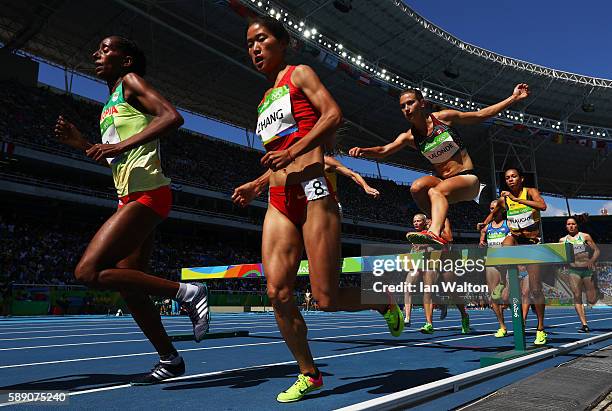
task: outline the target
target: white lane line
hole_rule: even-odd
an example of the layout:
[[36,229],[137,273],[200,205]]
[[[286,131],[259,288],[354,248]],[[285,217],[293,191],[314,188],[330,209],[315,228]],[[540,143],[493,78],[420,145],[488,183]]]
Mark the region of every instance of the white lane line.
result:
[[[314,358],[315,361],[327,359],[346,357],[407,348],[415,346],[422,346],[462,340],[481,338],[491,336],[490,335],[480,335],[459,337],[426,342],[422,343],[417,343],[413,345],[404,345],[346,353],[323,356]],[[295,364],[295,360],[281,362],[257,365],[197,374],[168,379],[165,383],[170,382],[187,381],[192,379],[226,374],[234,372],[251,370],[265,368],[269,368],[282,365]],[[85,390],[70,392],[68,396],[74,396],[92,393],[108,391],[131,387],[130,383],[114,386],[97,388]],[[0,406],[15,405],[11,403],[2,403]],[[602,318],[600,321],[607,320]],[[279,342],[270,342],[273,343],[281,343]]]
[[[115,320],[113,316],[106,320],[89,320],[85,319],[63,320],[48,319],[28,322],[20,322],[0,319],[0,328],[3,332],[6,328],[12,328],[22,330],[25,326],[30,330],[34,329],[78,327],[96,325],[94,324],[107,325],[112,325],[112,323],[119,323],[116,325],[127,325],[127,323],[135,324],[130,316]],[[308,320],[314,321],[318,320],[327,321],[333,321],[339,319],[370,319],[375,317],[374,313],[362,314],[344,314],[319,312],[319,314],[310,314],[302,312],[302,315]],[[227,322],[227,324],[257,324],[264,320],[274,321],[272,314],[260,317],[255,313],[243,313],[230,316],[218,313],[213,313],[213,317],[222,319],[229,316],[231,320],[245,320],[235,323],[231,323]],[[183,323],[188,323],[188,318],[184,316],[179,317],[162,317],[164,324],[172,322]],[[413,316],[424,316],[422,310],[413,311]],[[470,314],[475,318],[480,317],[480,311],[475,311]],[[449,316],[458,314],[458,310],[454,312],[450,311]],[[489,315],[483,315],[484,318]]]
[[[70,343],[60,344],[40,345],[36,346],[14,347],[0,348],[0,351],[8,351],[33,349],[59,348],[64,347],[84,345],[107,344],[116,344],[128,342],[141,342],[148,341],[145,339],[132,339],[130,340],[120,340],[96,342]],[[366,326],[339,326],[324,328],[311,328],[311,331],[316,331],[333,330],[349,328],[349,329],[366,328],[386,328],[386,325],[370,325]],[[115,333],[95,334],[58,336],[58,338],[69,337],[92,336],[120,335],[133,334],[142,334],[139,332],[132,332],[130,333]],[[269,332],[264,332],[252,333],[253,336],[275,333],[279,333],[279,330]],[[458,327],[438,327],[437,330],[441,331],[453,329]],[[574,316],[550,317],[547,319],[559,319],[573,317]],[[486,323],[473,324],[474,326],[479,325],[487,325],[496,324],[496,322],[488,322]],[[454,320],[445,320],[439,322],[449,322]],[[35,337],[38,338],[53,338],[51,337]],[[530,319],[527,321],[534,321],[534,319]],[[380,333],[384,334],[385,332]]]
[[[80,358],[74,359],[60,360],[21,364],[17,364],[0,366],[0,369],[54,364],[84,361],[98,360],[114,358],[122,358],[136,356],[158,354],[155,352],[148,352],[144,353],[124,354],[109,356]],[[253,343],[195,348],[177,350],[181,352],[201,351],[224,348],[234,348],[276,344],[285,342],[281,341]],[[26,349],[49,348],[57,346],[65,346],[82,345],[80,344],[67,344],[65,345],[56,345],[32,347],[17,347],[13,350]],[[312,338],[309,340],[322,340],[338,338],[347,338],[348,336],[341,336],[322,337]],[[579,321],[552,325],[546,328],[552,328],[579,323]],[[388,330],[383,332],[363,334],[356,334],[351,336],[361,336],[383,334],[388,334]],[[497,324],[497,321],[474,324],[475,326]],[[567,318],[567,315],[560,317],[548,317],[547,320]],[[592,320],[592,322],[604,321],[612,319],[612,318],[605,318]],[[442,327],[437,330],[449,330],[459,327]],[[373,326],[369,328],[386,328],[385,324],[380,326]],[[403,332],[419,332],[415,328]],[[481,334],[476,337],[490,336],[490,334]],[[314,329],[310,331],[327,330],[325,329]],[[345,328],[364,328],[362,327],[342,327]],[[535,330],[535,328],[528,328],[527,331],[531,330]],[[429,344],[417,343],[420,345],[430,345]],[[534,319],[527,321],[536,321]],[[510,330],[509,334],[513,333]],[[121,343],[121,340],[116,343]]]
[[[112,335],[125,335],[142,334],[141,330],[131,332],[105,333],[73,334],[67,334],[47,336],[26,337],[4,338],[0,338],[0,341],[9,341],[30,340],[45,339],[82,337]],[[187,331],[191,330],[193,326],[190,324],[171,326],[174,328],[165,327],[167,331],[173,332],[174,331]],[[226,327],[227,323],[223,323],[222,326],[212,326],[211,331],[212,332],[227,330],[234,330],[240,327]],[[277,325],[275,321],[269,325],[258,325],[247,327],[250,329],[272,328],[277,329]],[[372,320],[355,321],[352,323],[379,323],[381,319],[370,319]],[[310,324],[310,326],[319,326],[334,325],[337,323],[320,323],[316,324]],[[97,328],[95,329],[81,329],[84,331],[96,331],[101,329]],[[126,328],[138,328],[138,326],[132,327],[125,327]],[[342,328],[340,327],[333,327],[328,329]],[[118,328],[108,328],[113,330]],[[69,330],[72,331],[80,331],[78,330]],[[46,332],[54,332],[52,331],[43,331]],[[346,322],[342,322],[344,325]],[[123,327],[117,327],[120,329]],[[175,327],[181,327],[180,329]]]
[[[330,330],[346,328],[364,328],[368,326],[337,326],[335,327],[325,328],[321,328],[316,331],[326,330]],[[254,333],[251,333],[251,335],[260,335],[269,334],[280,333],[279,329],[274,331],[262,331]],[[546,320],[569,318],[573,318],[577,316],[575,315],[569,315],[557,317],[545,317]],[[436,325],[437,323],[454,322],[460,319],[447,319],[440,321],[435,321]],[[477,325],[482,325],[499,324],[495,321],[493,322],[484,323],[480,324],[470,324],[471,327]],[[456,328],[457,327],[435,327],[435,330],[443,330],[447,329]],[[536,318],[528,318],[527,321],[536,321]],[[382,327],[374,325],[370,327]],[[605,315],[604,313],[599,315]],[[471,315],[470,317],[471,321],[472,319]]]

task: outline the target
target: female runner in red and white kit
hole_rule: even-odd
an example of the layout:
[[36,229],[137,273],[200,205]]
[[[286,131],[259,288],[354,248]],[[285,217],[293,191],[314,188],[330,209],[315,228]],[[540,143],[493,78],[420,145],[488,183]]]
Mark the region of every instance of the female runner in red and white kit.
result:
[[332,143],[336,129],[342,120],[342,112],[311,67],[305,65],[291,66],[285,62],[285,55],[289,42],[289,34],[280,22],[267,16],[253,18],[249,23],[247,33],[248,52],[255,68],[266,76],[271,86],[265,93],[258,108],[257,132],[267,152],[260,163],[272,171],[269,180],[269,205],[263,226],[262,255],[268,295],[271,301],[279,328],[300,369],[296,383],[276,397],[279,402],[299,401],[305,394],[322,387],[322,376],[315,364],[307,342],[307,328],[293,297],[298,266],[304,249],[308,257],[312,294],[323,311],[376,309],[383,314],[393,335],[400,336],[403,329],[403,315],[395,303],[387,306],[365,306],[360,303],[360,288],[339,288],[340,256],[340,216],[334,193],[324,175],[324,149]]

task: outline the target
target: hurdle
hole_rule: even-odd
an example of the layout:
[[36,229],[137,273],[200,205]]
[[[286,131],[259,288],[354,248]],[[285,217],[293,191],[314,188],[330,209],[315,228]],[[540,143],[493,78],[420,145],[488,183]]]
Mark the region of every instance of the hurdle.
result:
[[[525,333],[522,318],[521,299],[517,265],[567,264],[574,261],[573,248],[571,244],[565,243],[550,243],[544,244],[494,248],[469,248],[453,250],[461,258],[484,258],[486,266],[504,267],[508,268],[509,286],[509,294],[513,327],[514,349],[491,356],[482,357],[480,361],[481,367],[495,364],[533,353],[538,348],[526,346]],[[264,276],[263,264],[259,263],[202,267],[181,268],[181,281],[204,281],[208,279],[232,279],[255,278]],[[418,260],[426,257],[434,259],[440,258],[442,251],[422,252],[374,256],[352,257],[343,258],[341,274],[372,273],[373,261],[388,259],[393,260],[397,257],[406,257],[412,260]],[[297,276],[305,276],[309,274],[308,260],[302,260],[299,265]]]
[[569,264],[574,261],[573,245],[566,243],[550,243],[548,244],[528,245],[494,248],[487,249],[486,266],[506,267],[508,271],[509,295],[513,328],[514,349],[489,356],[480,357],[480,366],[484,367],[533,353],[538,350],[546,349],[542,347],[526,347],[524,324],[522,318],[521,293],[517,265]]

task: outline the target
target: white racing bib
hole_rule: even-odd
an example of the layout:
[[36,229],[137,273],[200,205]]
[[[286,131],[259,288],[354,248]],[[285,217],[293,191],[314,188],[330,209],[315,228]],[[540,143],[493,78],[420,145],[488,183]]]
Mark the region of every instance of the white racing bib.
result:
[[[459,145],[454,141],[452,135],[447,131],[443,131],[428,142],[421,145],[420,150],[422,154],[433,164],[437,164],[444,163],[455,155],[460,149]],[[434,133],[441,131],[441,129],[434,128]]]
[[511,215],[508,211],[507,220],[508,226],[512,229],[516,230],[532,226],[537,222],[534,219],[532,210],[528,210],[530,211],[523,212],[519,214]]
[[308,202],[309,201],[315,200],[331,195],[326,181],[324,177],[319,177],[314,179],[302,182],[301,183]]
[[289,86],[285,85],[273,89],[269,92],[258,108],[258,118],[257,122],[256,133],[260,138],[264,146],[277,139],[297,131],[297,126],[292,112]]
[[[102,144],[116,144],[120,143],[120,139],[116,129],[113,121],[112,116],[107,116],[104,120],[102,124],[102,128],[104,131],[101,138]],[[119,161],[120,157],[115,158],[106,158],[107,162],[111,165],[115,160]]]

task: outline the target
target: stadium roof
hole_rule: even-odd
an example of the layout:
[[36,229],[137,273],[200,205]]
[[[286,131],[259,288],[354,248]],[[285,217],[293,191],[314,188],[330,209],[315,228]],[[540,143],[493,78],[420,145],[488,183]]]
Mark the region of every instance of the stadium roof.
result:
[[[244,37],[246,8],[274,14],[292,23],[291,29],[298,39],[291,59],[314,66],[342,108],[347,122],[340,143],[342,147],[376,145],[389,141],[408,126],[398,110],[397,91],[405,85],[419,86],[433,102],[463,109],[489,104],[507,97],[517,82],[528,82],[533,96],[497,119],[496,123],[461,130],[481,177],[489,181],[491,152],[488,141],[511,141],[517,144],[511,147],[495,142],[498,167],[523,146],[535,153],[540,189],[550,194],[590,197],[612,197],[612,159],[602,147],[612,140],[607,128],[612,121],[612,81],[566,73],[501,56],[460,41],[422,18],[398,0],[285,0],[278,2],[245,0],[173,1],[89,1],[71,2],[63,0],[18,2],[1,0],[0,40],[8,49],[18,49],[85,75],[93,74],[91,54],[104,35],[121,34],[138,40],[149,59],[148,78],[168,97],[183,108],[250,129],[255,125],[255,109],[267,85],[263,77],[252,68],[246,54]],[[405,150],[389,159],[389,163],[426,171],[428,166],[415,152]],[[568,138],[572,135],[578,144],[554,144]],[[351,5],[348,13],[341,12],[342,5]],[[563,133],[566,137],[555,137],[552,133]]]

